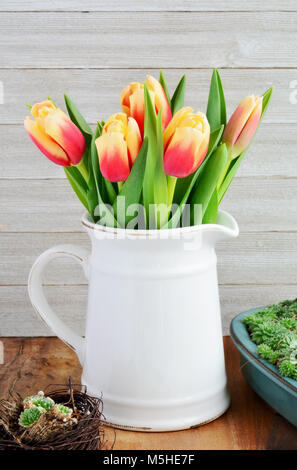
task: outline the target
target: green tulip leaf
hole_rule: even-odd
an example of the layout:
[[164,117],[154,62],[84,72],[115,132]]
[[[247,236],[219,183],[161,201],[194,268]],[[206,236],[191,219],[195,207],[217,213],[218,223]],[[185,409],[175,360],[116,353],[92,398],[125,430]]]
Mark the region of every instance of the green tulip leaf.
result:
[[64,97],[66,106],[69,116],[75,125],[80,129],[83,134],[85,138],[87,143],[90,143],[92,136],[92,131],[90,127],[72,100],[65,94],[64,93]]
[[70,184],[79,199],[86,209],[89,211],[89,204],[87,195],[88,187],[84,179],[78,169],[74,166],[69,166],[71,167],[64,167],[64,170]]
[[143,186],[143,199],[146,215],[146,220],[149,221],[149,213],[150,205],[154,204],[154,184],[153,184],[157,159],[158,151],[157,121],[157,118],[154,105],[153,105],[150,94],[145,83],[144,88],[145,111],[144,126],[144,136],[148,138],[148,147],[145,172]]
[[273,91],[273,87],[271,87],[262,95],[263,99],[262,104],[262,108],[261,119],[262,121],[263,117],[267,110],[267,108],[269,104]]
[[133,204],[138,204],[140,199],[144,178],[146,166],[146,162],[148,150],[148,138],[145,138],[142,145],[128,178],[123,185],[119,193],[118,197],[120,196],[125,198],[124,203],[125,201],[124,213],[118,212],[117,209],[117,200],[116,198],[113,204],[113,208],[115,216],[122,227],[126,227],[129,222],[134,216],[127,215],[127,208]]
[[217,220],[218,210],[218,195],[217,188],[215,188],[205,212],[205,213],[202,220],[202,224],[215,224]]
[[[94,214],[95,210],[99,203],[98,198],[95,180],[95,177],[94,177],[92,165],[90,165],[89,172],[88,188],[87,193],[89,212],[94,222],[96,221],[96,218]],[[91,147],[89,147],[89,161],[91,161]]]
[[178,84],[176,89],[172,97],[171,102],[171,107],[172,115],[173,115],[179,110],[184,107],[185,90],[186,86],[186,75],[183,75],[183,76]]
[[241,155],[231,161],[228,171],[223,181],[218,190],[218,200],[219,204],[220,204],[233,179],[245,155],[246,151],[244,151]]
[[168,196],[167,185],[167,178],[166,174],[164,170],[163,159],[163,139],[162,116],[162,109],[160,109],[158,114],[157,121],[157,140],[158,148],[157,159],[154,178],[153,182],[154,188],[154,201],[156,205],[157,214],[156,215],[156,223],[157,229],[161,227],[167,222],[168,218],[167,200]]
[[164,71],[160,70],[160,76],[159,81],[164,91],[168,101],[168,102],[171,107],[171,102],[170,95],[168,89],[167,83],[163,72]]
[[221,80],[220,75],[217,69],[214,69],[211,80],[207,109],[207,118],[209,122],[212,131],[216,129],[222,125],[226,125],[226,107],[224,94]]
[[104,184],[105,184],[106,192],[108,199],[109,202],[112,206],[117,196],[117,192],[116,192],[112,183],[113,182],[111,182],[105,178],[103,178]]
[[227,148],[225,144],[221,144],[216,150],[208,161],[203,171],[200,175],[199,180],[194,189],[190,202],[192,207],[196,204],[201,205],[201,213],[202,219],[197,223],[201,223],[204,215],[214,192],[216,189],[218,181],[227,163],[228,155]]

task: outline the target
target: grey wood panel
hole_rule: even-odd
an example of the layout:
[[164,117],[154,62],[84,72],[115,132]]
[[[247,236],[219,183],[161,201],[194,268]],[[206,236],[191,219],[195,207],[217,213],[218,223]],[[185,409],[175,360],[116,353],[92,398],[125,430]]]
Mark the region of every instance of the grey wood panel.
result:
[[[6,287],[0,286],[0,336],[51,336],[54,334],[44,324],[35,313],[28,297],[26,286],[12,286]],[[267,285],[231,286],[220,286],[220,294],[223,330],[223,334],[228,335],[230,323],[232,319],[236,314],[251,308],[278,302],[285,299],[296,297],[297,285],[282,285],[276,290],[275,286]],[[49,302],[52,307],[65,322],[76,331],[83,335],[85,330],[85,322],[87,295],[87,285],[80,285],[78,286],[45,286],[45,292]]]
[[[4,104],[0,106],[0,232],[0,291],[0,335],[44,335],[51,334],[36,316],[29,302],[25,286],[30,268],[36,257],[47,248],[60,243],[76,243],[89,248],[88,235],[82,232],[79,220],[82,208],[65,179],[63,170],[47,161],[31,143],[22,128],[23,117],[27,112],[24,102],[42,101],[48,94],[63,107],[63,92],[68,92],[91,124],[119,110],[119,96],[122,88],[130,81],[143,81],[146,73],[158,76],[158,67],[164,67],[171,91],[186,70],[188,81],[186,104],[205,111],[212,66],[220,67],[227,100],[229,116],[243,96],[253,93],[259,94],[274,84],[275,92],[265,120],[222,206],[237,218],[242,232],[237,240],[221,243],[218,247],[219,276],[224,334],[228,334],[229,321],[238,311],[296,296],[297,229],[296,225],[297,165],[296,145],[297,105],[290,104],[290,82],[296,80],[297,0],[237,1],[156,0],[64,1],[11,0],[0,4],[0,23],[0,79],[4,88]],[[50,302],[66,321],[78,331],[83,332],[87,286],[81,267],[71,260],[54,261],[45,275],[46,291]]]
[[296,11],[297,9],[295,0],[261,0],[240,1],[236,0],[202,0],[149,0],[108,0],[86,0],[83,1],[79,0],[53,0],[49,1],[23,0],[0,1],[0,11],[133,11],[205,11],[277,11]]
[[[277,176],[284,177],[297,177],[297,151],[296,146],[297,124],[262,123],[257,135],[242,164],[238,173],[239,176],[248,177],[262,176],[267,177]],[[12,179],[23,178],[33,179],[60,178],[66,177],[62,167],[54,164],[44,157],[27,136],[22,125],[0,125],[0,186],[1,184],[1,178],[8,178]]]
[[[33,309],[29,299],[26,286],[11,286],[9,287],[0,287],[0,336],[54,336],[53,332],[43,323]],[[85,316],[87,300],[87,286],[45,286],[45,293],[50,304],[53,308],[66,323],[77,332],[83,335],[85,330]]]
[[222,203],[221,208],[225,209],[233,215],[237,220],[242,231],[297,231],[297,182],[295,178],[280,179],[278,178],[266,178],[266,179],[254,177],[255,178],[234,178]]
[[[143,70],[138,69],[128,70],[39,70],[10,70],[0,69],[0,79],[3,83],[4,93],[4,104],[0,106],[0,124],[22,124],[24,117],[28,112],[25,102],[33,103],[44,100],[49,94],[58,105],[65,109],[62,93],[66,92],[75,101],[88,122],[96,123],[98,119],[105,119],[110,115],[120,110],[120,94],[123,88],[131,81],[144,81],[146,74],[150,73],[158,77],[160,71],[151,69]],[[225,90],[228,115],[230,115],[244,96],[251,94],[261,94],[271,86],[276,87],[267,113],[264,122],[297,122],[297,104],[290,104],[290,96],[294,89],[290,89],[290,83],[297,79],[297,72],[293,69],[282,70],[274,69],[265,70],[257,69],[224,69],[220,71]],[[187,89],[185,103],[195,109],[206,111],[209,88],[212,70],[194,70],[172,69],[164,71],[172,94],[182,75],[186,72],[187,78]]]
[[297,12],[223,12],[218,15],[216,12],[192,12],[191,14],[182,12],[160,12],[156,14],[152,12],[114,12],[66,13],[24,13],[12,14],[3,12],[0,18],[0,56],[4,68],[25,68],[78,67],[129,68],[141,65],[145,68],[154,67],[176,67],[176,62],[181,67],[272,67],[296,67],[297,52],[296,48],[297,32],[296,28]]
[[[90,250],[89,236],[85,233],[42,233],[44,234],[36,233],[12,233],[8,234],[0,234],[0,285],[4,285],[8,286],[12,284],[18,285],[19,284],[26,285],[31,267],[35,260],[42,252],[51,247],[62,244],[75,244],[80,245]],[[64,284],[68,285],[75,284],[83,284],[87,282],[85,278],[81,266],[72,259],[66,258],[65,259],[52,261],[47,270],[44,276],[44,282],[48,284]]]
[[[297,284],[297,232],[288,232],[246,233],[242,232],[236,240],[221,242],[218,246],[219,283],[224,284],[244,285],[255,284],[274,284],[277,291],[281,284]],[[0,238],[0,285],[26,285],[30,268],[37,257],[45,250],[55,245],[69,243],[79,244],[90,250],[90,243],[87,233],[1,233]],[[44,280],[45,284],[64,284],[69,285],[86,283],[81,267],[74,260],[66,259],[53,261],[45,274]]]
[[[83,211],[83,207],[72,190],[67,180],[57,179],[59,180],[0,180],[0,232],[69,232],[81,230],[80,217]],[[235,178],[222,203],[222,208],[230,212],[237,219],[242,231],[297,231],[297,206],[295,202],[297,198],[297,189],[296,178],[266,178],[256,177],[254,178]]]

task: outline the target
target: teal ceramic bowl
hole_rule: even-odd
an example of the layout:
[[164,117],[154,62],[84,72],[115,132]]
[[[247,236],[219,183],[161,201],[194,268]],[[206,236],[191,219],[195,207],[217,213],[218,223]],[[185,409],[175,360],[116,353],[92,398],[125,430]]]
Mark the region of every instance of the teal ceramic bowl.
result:
[[264,307],[261,307],[244,312],[235,317],[232,321],[230,331],[231,337],[241,356],[241,369],[242,373],[255,392],[259,395],[273,408],[290,422],[297,427],[297,381],[287,378],[282,377],[279,373],[276,367],[260,357],[257,353],[257,345],[251,341],[249,334],[245,325],[242,321],[245,316],[254,313]]

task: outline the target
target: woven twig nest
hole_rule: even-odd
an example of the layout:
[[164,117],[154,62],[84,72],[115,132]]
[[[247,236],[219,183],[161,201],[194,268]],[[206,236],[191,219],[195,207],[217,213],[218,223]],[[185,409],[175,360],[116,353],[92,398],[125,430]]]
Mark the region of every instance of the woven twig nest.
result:
[[0,399],[0,450],[7,450],[11,449],[22,450],[92,450],[101,449],[107,445],[104,441],[104,433],[102,428],[103,408],[102,400],[90,396],[85,392],[75,389],[70,382],[70,386],[46,392],[46,396],[53,400],[57,404],[72,408],[73,412],[69,421],[59,419],[51,412],[42,414],[39,419],[27,428],[20,426],[19,421],[20,415],[24,408],[23,398],[18,394],[11,395],[9,400]]

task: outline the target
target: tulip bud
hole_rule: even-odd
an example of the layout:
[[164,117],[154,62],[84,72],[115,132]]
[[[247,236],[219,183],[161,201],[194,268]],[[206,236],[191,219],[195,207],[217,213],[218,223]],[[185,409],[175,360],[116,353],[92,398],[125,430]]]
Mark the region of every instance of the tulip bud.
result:
[[131,117],[127,118],[127,115],[123,113],[117,113],[109,118],[104,127],[102,134],[95,142],[97,149],[99,160],[100,169],[103,176],[111,182],[118,182],[125,181],[130,174],[130,170],[133,165],[141,147],[142,141],[139,128],[135,119]]
[[[121,103],[124,114],[125,112],[129,116],[134,118],[138,124],[142,137],[144,132],[144,117],[145,113],[144,102],[144,88],[143,84],[136,82],[132,82],[121,92]],[[172,118],[171,110],[165,93],[160,83],[153,77],[148,75],[146,78],[146,83],[157,114],[162,107],[162,119],[163,129],[165,129]]]
[[79,164],[85,151],[85,140],[82,133],[78,128],[67,116],[62,110],[58,108],[50,101],[44,101],[34,105],[31,109],[31,113],[35,120],[28,116],[25,118],[24,125],[25,129],[32,140],[45,156],[58,165],[67,166],[75,165]]
[[262,111],[262,97],[252,95],[243,99],[234,112],[226,126],[222,140],[226,143],[230,159],[233,159],[240,155],[248,146],[251,140],[254,135],[260,120]]
[[128,85],[121,93],[121,104],[123,112],[129,117],[133,117],[136,121],[139,127],[142,137],[144,132],[144,86],[137,82],[133,82]]
[[176,177],[185,177],[194,172],[202,162],[207,152],[210,134],[210,127],[206,116],[200,112],[194,113],[192,108],[187,107],[179,110],[173,117],[164,133],[164,169],[167,174]]

